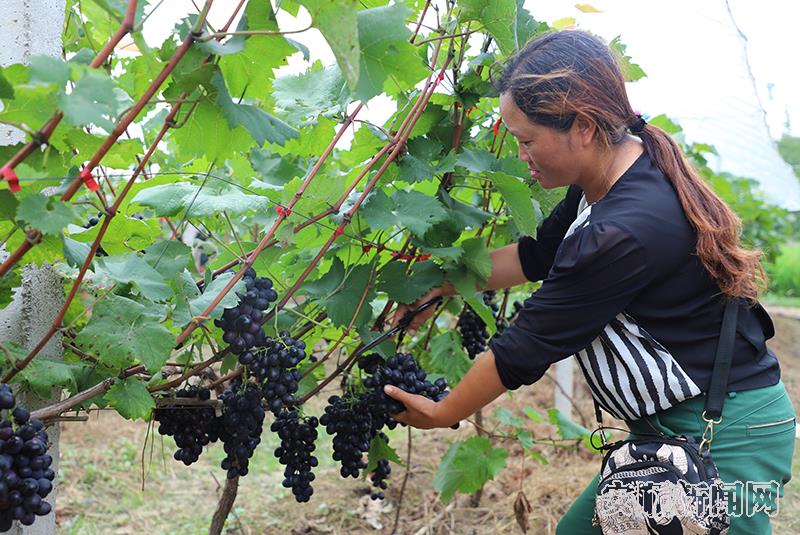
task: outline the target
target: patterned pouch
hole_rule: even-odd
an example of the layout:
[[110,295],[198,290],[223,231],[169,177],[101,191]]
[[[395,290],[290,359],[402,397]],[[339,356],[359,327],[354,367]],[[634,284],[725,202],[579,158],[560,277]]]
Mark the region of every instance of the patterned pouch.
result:
[[728,494],[707,449],[701,456],[696,440],[690,437],[666,435],[658,438],[621,441],[602,446],[607,452],[604,457],[597,491],[594,524],[600,526],[605,535],[724,535],[728,532],[729,520],[727,511]]

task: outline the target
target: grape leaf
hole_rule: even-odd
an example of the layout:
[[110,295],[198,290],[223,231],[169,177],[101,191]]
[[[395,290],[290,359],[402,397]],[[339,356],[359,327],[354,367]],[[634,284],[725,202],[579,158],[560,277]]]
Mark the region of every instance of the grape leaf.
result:
[[153,408],[155,407],[155,402],[145,386],[141,381],[133,377],[129,377],[123,381],[114,383],[104,397],[109,405],[117,410],[122,417],[129,419],[145,419],[149,417]]
[[269,207],[269,200],[263,197],[244,194],[238,189],[216,189],[207,186],[198,192],[200,185],[183,182],[154,186],[141,190],[131,202],[151,208],[157,216],[164,216],[168,217],[180,214],[191,205],[191,216],[208,216],[224,211],[237,214],[252,210],[264,210]]
[[298,135],[297,130],[276,117],[267,113],[258,107],[251,105],[234,103],[226,87],[225,82],[220,73],[215,73],[211,80],[211,84],[217,91],[216,103],[219,105],[231,129],[241,125],[250,133],[259,146],[267,141],[281,145],[285,144],[287,140]]
[[[238,97],[254,98],[267,101],[271,98],[272,84],[275,69],[287,64],[287,58],[296,52],[296,48],[283,35],[253,35],[245,39],[243,50],[237,53],[223,56],[218,60],[228,88],[232,94]],[[257,30],[280,31],[270,2],[251,2],[247,4],[239,30]]]
[[621,67],[625,81],[630,82],[638,80],[647,76],[644,70],[637,64],[633,62],[630,56],[626,55],[626,45],[623,44],[621,40],[621,36],[617,36],[609,43],[609,47],[616,53],[620,61]]
[[394,83],[401,83],[401,89],[408,89],[428,74],[415,47],[408,42],[411,31],[406,27],[406,21],[412,10],[401,3],[388,6],[383,6],[359,11],[357,28],[361,55],[359,66],[359,77],[354,98],[365,101],[383,92],[385,83],[391,78]]
[[411,303],[426,293],[432,288],[441,284],[443,280],[443,274],[439,267],[432,261],[415,262],[409,274],[406,274],[407,263],[401,262],[392,262],[381,270],[377,285],[377,289],[388,294],[389,298],[401,303]]
[[495,412],[495,417],[502,423],[514,427],[519,428],[524,426],[524,421],[520,418],[513,415],[509,409],[504,407],[499,407]]
[[13,220],[18,208],[19,202],[16,196],[8,190],[0,190],[0,219]]
[[90,247],[88,244],[77,241],[64,236],[62,236],[64,247],[64,255],[65,259],[71,266],[80,267],[85,261],[90,252]]
[[[230,128],[227,120],[219,106],[204,99],[189,116],[185,124],[180,128],[173,130],[169,139],[178,157],[187,160],[194,158],[206,158],[210,161],[222,161],[231,156],[231,147],[236,147],[246,152],[247,148],[253,143],[252,135],[242,127]],[[208,133],[214,131],[214,136]]]
[[185,244],[179,241],[173,240],[163,240],[153,244],[145,249],[144,260],[157,271],[166,280],[171,279],[186,268],[191,258],[191,249]]
[[365,475],[374,471],[379,461],[384,460],[388,460],[401,466],[405,466],[393,448],[389,445],[388,441],[379,435],[375,435],[370,443],[368,454],[368,466],[362,471]]
[[21,279],[17,270],[12,270],[0,277],[0,307],[4,307],[13,300],[13,290],[21,285]]
[[17,218],[46,234],[55,235],[60,235],[65,227],[76,218],[77,214],[72,206],[61,201],[54,197],[47,197],[38,193],[29,195],[21,200],[17,209]]
[[76,389],[77,385],[75,379],[75,370],[84,367],[79,363],[72,363],[51,359],[40,355],[29,363],[18,375],[19,379],[23,381],[40,397],[46,399],[52,397],[53,391],[53,387],[58,386],[68,388]]
[[456,164],[467,169],[473,173],[480,174],[498,169],[499,163],[492,153],[484,149],[479,149],[473,150],[467,149],[457,155]]
[[508,453],[505,449],[492,447],[490,440],[486,437],[476,436],[464,441],[453,443],[443,457],[434,479],[434,488],[442,493],[441,497],[445,502],[451,500],[456,491],[464,493],[471,493],[480,489],[486,481],[493,479],[505,466]]
[[119,283],[129,283],[137,287],[143,296],[154,302],[165,301],[172,297],[173,292],[160,273],[154,269],[141,257],[136,252],[123,256],[115,256],[95,259],[95,277],[105,276]]
[[468,228],[476,228],[488,221],[493,217],[491,214],[479,208],[461,203],[453,198],[442,188],[438,193],[438,197],[449,213],[447,220],[452,222],[461,230]]
[[496,40],[501,50],[505,55],[509,55],[518,48],[517,35],[517,5],[516,0],[495,0],[488,2],[481,0],[461,0],[459,3],[462,8],[462,14],[463,20],[474,20],[480,22]]
[[58,98],[59,106],[63,113],[66,121],[74,126],[82,126],[94,124],[110,131],[114,129],[114,119],[126,108],[131,104],[131,100],[124,91],[116,87],[113,81],[108,77],[100,74],[94,70],[87,70],[75,84],[70,93],[60,92]]
[[139,302],[120,296],[110,294],[97,303],[93,310],[91,319],[88,324],[77,336],[76,343],[92,352],[98,349],[101,362],[113,369],[121,369],[132,364],[138,360],[151,372],[157,372],[168,359],[175,342],[175,336],[160,323],[163,314],[163,307],[150,304],[146,306]]
[[358,25],[358,0],[301,0],[300,3],[306,7],[312,18],[312,24],[322,33],[335,56],[339,67],[351,89],[355,91],[359,77],[359,61],[360,55]]
[[7,79],[0,68],[0,98],[5,99],[14,99],[14,90],[12,85]]
[[428,229],[436,222],[444,220],[447,216],[447,212],[438,200],[414,189],[413,191],[399,191],[392,196],[395,207],[392,211],[399,225],[406,227],[418,236],[423,236]]
[[462,241],[461,245],[465,251],[462,260],[467,267],[478,276],[481,281],[487,280],[491,274],[492,266],[492,262],[490,254],[484,240],[480,236]]
[[[357,265],[350,271],[340,289],[330,296],[319,301],[319,304],[325,308],[329,317],[335,325],[342,327],[350,326],[351,320],[356,328],[370,321],[372,314],[370,303],[375,296],[374,281],[372,277],[372,265]],[[363,303],[354,321],[353,319],[354,313],[363,300]]]
[[[202,313],[221,292],[233,277],[235,273],[223,273],[216,277],[207,287],[202,294],[194,298],[189,301],[189,312],[193,317]],[[240,279],[213,310],[208,315],[209,318],[215,319],[221,317],[224,308],[233,308],[237,306],[239,299],[237,293],[245,294],[246,290],[244,281]],[[179,322],[175,322],[184,325],[189,322]]]
[[334,66],[324,67],[317,61],[306,73],[294,76],[286,76],[276,79],[273,84],[274,90],[273,95],[277,106],[281,107],[289,113],[289,120],[296,120],[313,119],[319,116],[329,117],[335,114],[344,114],[350,101],[350,91],[339,69]]
[[316,280],[306,282],[303,286],[305,293],[313,297],[324,297],[329,295],[341,285],[345,275],[344,265],[338,257],[334,257],[330,267],[326,274]]
[[371,192],[367,199],[358,212],[364,219],[369,227],[375,230],[379,230],[388,228],[396,224],[396,219],[392,212],[394,208],[394,202],[381,190]]
[[430,371],[443,375],[447,380],[449,385],[456,385],[470,369],[472,362],[463,348],[463,343],[458,333],[454,330],[448,330],[436,336],[431,341],[431,352]]
[[537,203],[532,197],[529,187],[517,178],[501,172],[489,172],[487,174],[506,202],[515,224],[524,234],[535,237],[541,213]]
[[60,59],[46,55],[33,55],[30,60],[30,82],[37,82],[47,84],[53,84],[59,89],[65,86],[70,77],[70,68],[68,64]]

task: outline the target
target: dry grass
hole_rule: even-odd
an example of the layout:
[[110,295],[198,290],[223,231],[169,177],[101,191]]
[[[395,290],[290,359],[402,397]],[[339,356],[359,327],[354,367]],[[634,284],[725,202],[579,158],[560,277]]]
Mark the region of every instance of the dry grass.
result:
[[[170,443],[159,438],[147,445],[145,491],[142,487],[141,456],[147,430],[144,424],[124,421],[111,412],[94,413],[89,422],[62,425],[62,466],[57,512],[60,532],[72,535],[145,533],[150,534],[201,534],[207,531],[224,474],[218,467],[223,452],[219,446],[211,448],[197,464],[187,468],[171,459]],[[472,436],[476,429],[467,423],[458,430],[414,431],[410,473],[402,502],[398,533],[405,535],[463,534],[476,535],[521,533],[513,514],[513,504],[519,490],[524,491],[533,507],[530,533],[545,535],[554,534],[556,522],[599,469],[600,458],[584,450],[542,445],[537,449],[550,462],[544,465],[523,454],[518,446],[511,447],[506,468],[484,488],[479,506],[473,508],[470,496],[459,496],[444,504],[433,489],[432,481],[439,461],[453,440]],[[404,469],[393,466],[392,483],[384,502],[373,502],[368,499],[369,486],[362,480],[342,480],[330,457],[330,442],[319,444],[321,464],[316,471],[315,494],[310,504],[297,504],[280,484],[279,466],[271,454],[275,441],[265,432],[263,444],[252,461],[251,473],[241,481],[236,505],[226,527],[226,533],[247,535],[266,534],[389,534],[393,525]],[[782,359],[783,379],[794,399],[800,399],[800,321],[778,317],[774,318],[778,336],[769,344]],[[495,407],[502,405],[518,415],[527,404],[544,413],[554,399],[552,382],[545,379],[484,410],[484,427],[492,428],[498,423],[492,416]],[[800,533],[800,493],[790,484],[774,525],[775,533]],[[583,383],[576,380],[576,404],[590,428],[593,415],[591,401]],[[402,458],[406,459],[406,429],[393,430],[390,441]],[[538,439],[554,434],[552,426],[532,423],[531,429]],[[795,458],[795,473],[800,475],[800,448]],[[318,400],[310,412],[318,413],[322,402]]]

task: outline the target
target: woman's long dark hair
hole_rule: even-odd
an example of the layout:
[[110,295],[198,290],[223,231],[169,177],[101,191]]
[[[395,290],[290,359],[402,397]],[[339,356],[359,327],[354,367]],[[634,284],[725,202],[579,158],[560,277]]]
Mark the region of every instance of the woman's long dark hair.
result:
[[744,248],[740,242],[741,220],[695,171],[676,142],[664,131],[652,125],[644,125],[629,103],[622,73],[616,57],[606,44],[596,37],[583,31],[567,30],[546,34],[531,41],[509,60],[497,85],[500,93],[510,92],[515,102],[531,121],[562,131],[568,130],[579,114],[597,123],[599,144],[608,147],[621,142],[629,130],[640,137],[648,154],[670,182],[677,193],[688,220],[697,232],[696,251],[705,268],[724,294],[755,302],[761,289],[766,286],[766,275],[760,263],[761,252]]

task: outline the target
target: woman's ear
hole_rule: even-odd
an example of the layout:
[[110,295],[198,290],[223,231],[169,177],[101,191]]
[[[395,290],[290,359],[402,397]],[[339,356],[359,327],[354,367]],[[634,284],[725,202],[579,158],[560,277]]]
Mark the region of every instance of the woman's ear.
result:
[[578,114],[573,122],[571,128],[571,132],[582,147],[587,147],[591,145],[595,142],[595,136],[597,132],[597,124],[587,116],[582,114]]

